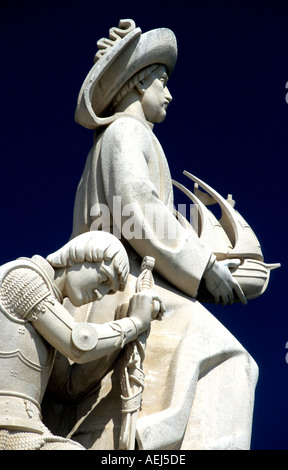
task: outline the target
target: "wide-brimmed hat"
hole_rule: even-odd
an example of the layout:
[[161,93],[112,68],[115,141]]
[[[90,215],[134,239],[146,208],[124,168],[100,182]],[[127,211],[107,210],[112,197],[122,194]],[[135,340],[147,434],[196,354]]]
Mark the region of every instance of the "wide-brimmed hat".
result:
[[177,58],[177,44],[175,35],[170,29],[160,28],[149,31],[143,34],[140,28],[136,27],[134,21],[130,20],[120,20],[118,28],[114,27],[109,30],[109,39],[103,38],[97,42],[99,50],[94,59],[95,64],[91,69],[83,83],[78,98],[75,116],[76,122],[89,129],[94,129],[101,125],[105,125],[111,122],[112,116],[103,117],[107,108],[124,84],[139,71],[153,64],[160,64],[165,65],[169,77],[175,66]]

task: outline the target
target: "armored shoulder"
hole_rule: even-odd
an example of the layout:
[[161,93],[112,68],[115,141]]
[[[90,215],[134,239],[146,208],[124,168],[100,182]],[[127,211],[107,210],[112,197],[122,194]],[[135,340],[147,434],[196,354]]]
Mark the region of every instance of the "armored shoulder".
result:
[[51,292],[43,277],[35,270],[32,267],[22,266],[21,265],[10,270],[2,280],[0,288],[0,302],[4,312],[13,317],[33,321],[37,319],[37,315],[41,309],[41,302],[51,294]]

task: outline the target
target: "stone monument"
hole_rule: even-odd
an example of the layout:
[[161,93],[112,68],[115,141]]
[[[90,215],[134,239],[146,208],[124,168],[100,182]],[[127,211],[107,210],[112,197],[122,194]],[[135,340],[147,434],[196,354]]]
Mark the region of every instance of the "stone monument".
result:
[[[100,39],[93,66],[84,81],[78,97],[75,119],[81,125],[94,131],[94,143],[87,160],[76,194],[72,238],[84,232],[98,230],[112,233],[120,239],[128,252],[130,268],[126,290],[79,309],[68,303],[66,307],[77,320],[100,324],[109,315],[112,322],[119,305],[124,305],[137,289],[137,280],[141,274],[142,259],[147,256],[155,259],[154,276],[155,288],[164,302],[166,310],[161,321],[152,322],[150,332],[137,349],[106,361],[101,374],[97,373],[97,363],[87,365],[87,395],[59,387],[59,374],[54,373],[50,382],[50,388],[57,400],[71,404],[61,409],[62,422],[73,410],[75,418],[65,429],[54,424],[55,430],[82,444],[86,449],[249,449],[254,402],[254,394],[259,369],[247,351],[205,307],[202,301],[210,301],[226,305],[238,301],[243,303],[262,294],[267,286],[271,269],[279,265],[265,265],[258,240],[250,227],[236,210],[231,196],[226,200],[207,184],[190,173],[185,173],[194,183],[194,192],[172,180],[168,164],[161,146],[153,131],[154,124],[164,121],[172,97],[166,85],[176,65],[177,45],[174,33],[169,29],[161,28],[143,33],[133,20],[121,20],[118,27],[110,28],[109,37]],[[175,210],[173,200],[173,183],[180,188],[197,207],[199,222],[197,228]],[[218,203],[222,210],[222,218],[217,220],[208,206]]]
[[[1,448],[124,450],[249,449],[258,369],[254,360],[238,341],[206,308],[207,301],[226,305],[256,298],[267,289],[271,269],[280,266],[265,264],[259,241],[251,228],[237,211],[231,195],[226,199],[201,179],[186,170],[185,175],[194,185],[193,191],[172,179],[164,152],[153,131],[154,124],[164,121],[172,97],[167,86],[177,61],[177,41],[170,29],[160,28],[144,33],[128,18],[109,30],[109,38],[100,38],[93,66],[84,81],[79,94],[75,116],[77,123],[94,131],[94,140],[76,194],[71,239],[64,247],[46,258],[19,259],[0,267],[0,309],[1,331],[0,444]],[[196,207],[197,222],[187,219],[174,207],[173,185],[179,188]],[[217,203],[222,213],[219,221],[211,211]],[[39,414],[42,404],[43,420]]]
[[[90,361],[101,358],[110,353],[115,354],[128,343],[134,341],[149,328],[153,302],[161,309],[161,302],[157,294],[150,291],[135,293],[129,302],[128,317],[99,325],[88,323],[76,323],[72,317],[63,306],[63,298],[68,297],[75,306],[80,306],[96,300],[109,293],[124,290],[129,270],[129,262],[124,248],[118,240],[112,235],[101,232],[89,232],[75,238],[59,250],[45,259],[35,254],[32,259],[22,258],[10,262],[0,267],[0,324],[1,328],[0,341],[0,450],[86,450],[81,445],[68,439],[53,435],[41,421],[41,404],[53,365],[56,349],[73,362],[69,367],[69,379],[73,381],[74,369]],[[154,319],[158,315],[154,309]]]

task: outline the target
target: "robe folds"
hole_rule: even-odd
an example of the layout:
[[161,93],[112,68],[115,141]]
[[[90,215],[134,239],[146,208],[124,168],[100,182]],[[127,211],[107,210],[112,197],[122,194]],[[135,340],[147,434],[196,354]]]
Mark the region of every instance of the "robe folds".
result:
[[[75,201],[72,238],[86,231],[97,229],[107,230],[119,237],[127,250],[130,264],[130,273],[125,291],[104,297],[98,302],[76,309],[67,305],[76,320],[100,323],[113,320],[117,305],[126,303],[135,290],[136,281],[141,271],[141,261],[147,255],[155,258],[154,278],[155,288],[162,298],[166,307],[166,311],[162,320],[153,320],[146,346],[144,363],[145,383],[141,409],[137,422],[136,439],[138,449],[248,449],[250,445],[255,386],[257,382],[258,370],[256,363],[235,338],[197,299],[197,293],[204,272],[214,256],[210,248],[201,242],[193,228],[181,225],[173,211],[173,192],[170,171],[164,152],[149,123],[134,116],[120,116],[98,135],[90,152],[78,187]],[[69,436],[90,449],[117,449],[121,422],[120,354],[82,367],[89,367],[89,392],[78,401],[74,426],[70,429]],[[91,388],[94,373],[95,383]]]

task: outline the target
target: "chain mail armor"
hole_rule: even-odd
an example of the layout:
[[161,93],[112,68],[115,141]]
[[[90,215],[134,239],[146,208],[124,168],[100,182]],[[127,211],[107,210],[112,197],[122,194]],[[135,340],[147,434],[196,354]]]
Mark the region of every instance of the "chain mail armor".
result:
[[1,284],[0,291],[0,301],[6,312],[13,317],[26,319],[29,321],[35,321],[37,318],[37,313],[41,312],[41,301],[48,297],[51,293],[51,288],[34,268],[24,266],[13,269],[6,275]]
[[0,450],[86,450],[80,444],[69,439],[53,435],[48,429],[41,435],[36,433],[30,432],[20,432],[8,430],[0,430]]
[[[55,354],[55,350],[38,334],[33,325],[43,310],[44,304],[48,302],[62,302],[61,294],[53,283],[54,272],[50,265],[41,257],[31,259],[19,259],[0,267],[0,415],[0,450],[20,450],[85,449],[71,440],[55,436],[45,427],[42,421],[40,404],[47,385],[52,368]],[[40,258],[40,264],[35,261]]]

